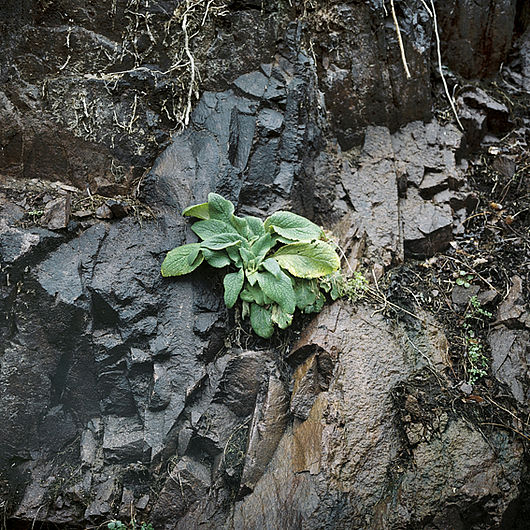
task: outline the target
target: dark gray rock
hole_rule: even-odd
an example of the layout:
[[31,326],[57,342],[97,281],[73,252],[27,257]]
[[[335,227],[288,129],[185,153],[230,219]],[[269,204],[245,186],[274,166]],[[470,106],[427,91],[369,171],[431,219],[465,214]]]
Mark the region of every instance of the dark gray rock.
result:
[[356,213],[360,219],[359,223],[366,232],[370,242],[378,251],[384,264],[389,265],[394,259],[401,260],[403,254],[399,223],[398,186],[394,166],[394,153],[390,134],[387,128],[381,127],[367,127],[365,141],[359,167],[356,172],[352,171],[349,164],[345,160],[342,182]]
[[467,78],[476,78],[493,77],[506,58],[511,45],[515,19],[517,2],[513,0],[501,0],[492,4],[485,0],[471,1],[465,0],[461,2],[436,6],[443,45],[442,51],[445,63],[454,71]]
[[325,351],[318,354],[313,354],[306,360],[298,366],[294,375],[294,386],[290,406],[291,411],[294,417],[303,421],[307,419],[315,401],[320,393],[328,389],[334,363],[330,357]]
[[522,278],[515,275],[512,279],[512,286],[508,294],[498,308],[495,322],[488,338],[492,354],[492,372],[501,381],[507,384],[516,400],[525,407],[530,406],[529,384],[530,380],[529,372],[530,362],[530,315],[524,302],[524,290]]
[[518,327],[526,325],[526,327],[530,327],[530,322],[524,299],[524,293],[523,280],[518,276],[516,275],[511,278],[512,285],[508,294],[498,308],[495,324],[503,324],[509,327]]
[[453,219],[451,209],[447,204],[439,205],[423,201],[417,192],[412,189],[408,192],[407,198],[403,200],[402,211],[404,222],[403,233],[405,254],[416,257],[426,257],[434,255],[438,251],[445,249],[453,238],[452,227]]
[[13,263],[27,253],[42,240],[39,235],[15,228],[9,226],[4,218],[0,218],[0,259],[5,263]]
[[102,447],[104,456],[106,462],[118,462],[120,463],[141,461],[145,458],[146,449],[144,441],[143,426],[136,418],[129,418],[114,416],[108,416],[104,418],[104,430]]
[[214,398],[214,400],[226,406],[236,414],[241,417],[246,417],[254,411],[255,403],[258,393],[263,385],[266,381],[266,361],[264,357],[254,352],[245,352],[229,360],[219,383],[219,388]]
[[405,45],[405,52],[411,73],[411,78],[407,80],[399,54],[399,47],[390,13],[383,10],[381,6],[353,5],[342,3],[320,6],[316,14],[317,28],[324,33],[319,44],[321,48],[320,62],[322,85],[332,127],[342,148],[346,150],[362,142],[362,130],[368,125],[386,126],[393,132],[401,125],[410,121],[430,119],[431,105],[428,50],[431,46],[432,24],[420,1],[399,8],[399,23]]
[[71,198],[69,194],[65,197],[61,197],[57,199],[53,200],[46,204],[44,213],[41,221],[44,226],[51,230],[63,229],[67,227],[70,219],[71,211]]
[[95,214],[97,218],[102,219],[109,219],[113,218],[113,213],[111,209],[108,205],[104,204],[103,204],[96,209]]
[[106,204],[110,209],[114,218],[121,219],[127,216],[130,210],[130,206],[126,202],[112,199],[107,201],[106,200]]
[[285,386],[276,374],[270,374],[269,377],[267,390],[256,404],[256,408],[249,431],[249,436],[244,465],[241,478],[241,488],[244,493],[253,489],[255,485],[261,477],[272,458],[283,435],[288,422],[288,398]]
[[480,290],[480,286],[476,285],[472,285],[466,288],[465,286],[461,285],[455,285],[452,290],[451,295],[451,299],[454,304],[458,306],[462,309],[466,307],[470,300],[472,296],[477,296]]
[[234,86],[241,90],[245,96],[251,96],[257,99],[262,99],[268,84],[268,79],[262,72],[256,71],[241,76],[234,81]]
[[461,149],[463,154],[476,150],[487,133],[490,133],[501,137],[510,129],[509,113],[508,109],[504,104],[497,101],[488,94],[479,88],[475,87],[468,87],[461,92],[457,99],[460,120],[464,126],[466,131],[465,142]]
[[[519,464],[522,454],[521,444],[502,433],[487,441],[463,419],[452,418],[443,410],[429,410],[414,396],[408,395],[404,404],[394,403],[403,416],[413,417],[418,434],[414,434],[410,423],[398,426],[391,412],[392,394],[402,382],[416,388],[422,378],[417,369],[415,348],[404,348],[396,328],[392,332],[380,317],[363,308],[356,311],[337,302],[318,315],[294,348],[292,360],[308,358],[308,366],[314,367],[311,351],[326,352],[337,364],[328,388],[318,394],[306,419],[297,422],[282,436],[272,462],[249,495],[235,504],[235,510],[224,527],[259,527],[269,524],[281,528],[382,528],[398,528],[405,525],[422,527],[434,519],[460,521],[462,529],[473,525],[467,506],[487,503],[487,518],[498,524],[509,504],[518,494],[521,477]],[[421,344],[425,357],[419,357],[424,367],[426,362],[437,363],[444,355],[445,344],[434,341]],[[302,363],[292,399],[303,389],[302,381],[310,372]],[[415,443],[404,446],[400,428],[405,428]],[[417,473],[417,463],[429,472],[425,475]],[[396,454],[410,454],[397,464]],[[452,477],[447,477],[447,468],[456,470]]]
[[527,408],[530,404],[530,396],[528,391],[530,380],[529,376],[530,358],[530,332],[527,330],[522,330],[510,329],[503,326],[498,329],[493,330],[489,336],[489,342],[492,354],[492,372],[497,379],[507,384],[516,400]]
[[356,213],[353,222],[366,232],[368,243],[367,254],[386,265],[403,260],[404,254],[419,257],[429,256],[446,247],[453,237],[453,207],[456,211],[467,205],[467,194],[453,190],[461,186],[461,179],[455,158],[463,135],[452,125],[443,127],[434,121],[429,123],[413,122],[391,135],[385,127],[367,127],[364,145],[357,162],[357,171],[352,171],[348,157],[343,156],[342,184]]

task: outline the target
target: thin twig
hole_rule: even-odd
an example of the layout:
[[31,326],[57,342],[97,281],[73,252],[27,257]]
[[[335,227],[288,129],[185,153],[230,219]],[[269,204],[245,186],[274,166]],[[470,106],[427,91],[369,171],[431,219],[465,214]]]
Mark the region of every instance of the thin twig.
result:
[[394,0],[390,0],[391,5],[391,9],[392,15],[396,30],[401,57],[407,78],[411,78],[411,76],[406,59],[405,52],[401,35],[401,32],[399,27],[394,4]]
[[490,289],[494,291],[498,294],[501,295],[501,293],[485,278],[473,268],[462,261],[456,258],[450,256],[444,255],[444,257],[460,264],[467,268],[471,273],[475,275],[485,283],[487,284]]
[[493,400],[487,396],[485,396],[486,400],[488,401],[495,406],[504,411],[510,415],[516,420],[523,423],[524,425],[529,426],[530,426],[530,424],[526,422],[520,418],[512,412],[506,408],[500,405]]
[[432,12],[431,14],[434,22],[434,30],[436,39],[437,47],[438,64],[439,72],[441,76],[447,98],[449,102],[458,124],[461,130],[464,130],[463,126],[459,119],[454,102],[454,101],[449,92],[442,66],[441,51],[440,37],[439,36],[436,11],[434,4],[434,0],[430,0],[431,4]]
[[521,436],[530,442],[530,437],[529,437],[516,429],[512,427],[503,424],[490,422],[481,422],[481,425],[486,425],[495,426],[510,430]]

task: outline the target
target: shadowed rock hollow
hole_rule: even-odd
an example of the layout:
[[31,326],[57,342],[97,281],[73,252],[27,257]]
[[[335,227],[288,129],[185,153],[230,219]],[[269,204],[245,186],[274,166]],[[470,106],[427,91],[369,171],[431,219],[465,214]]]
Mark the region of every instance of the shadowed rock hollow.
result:
[[[502,301],[490,275],[472,290],[484,303],[497,302],[494,322],[486,335],[492,366],[482,385],[473,390],[456,364],[452,331],[424,308],[416,293],[397,287],[405,312],[391,313],[388,298],[403,267],[459,248],[479,200],[468,173],[482,145],[495,146],[515,127],[520,138],[529,138],[528,119],[515,116],[512,103],[476,87],[477,79],[492,79],[500,69],[516,95],[527,90],[529,81],[528,10],[523,1],[467,2],[436,6],[449,85],[466,86],[456,94],[463,131],[451,116],[438,69],[432,3],[394,1],[411,78],[406,78],[390,6],[377,2],[143,1],[119,0],[112,2],[7,2],[0,16],[3,54],[0,63],[0,359],[0,507],[6,528],[99,526],[112,519],[149,521],[156,530],[207,528],[360,528],[448,529],[524,528],[528,480],[525,447],[529,424],[489,417],[481,394],[497,389],[514,418],[528,412],[529,318],[525,267],[508,272],[511,288]],[[163,280],[158,271],[167,250],[196,240],[181,210],[214,191],[233,201],[239,213],[264,216],[283,208],[304,215],[334,232],[344,252],[343,267],[364,270],[381,298],[378,306],[337,301],[312,318],[300,316],[293,328],[266,341],[255,338],[223,304],[221,275],[203,265],[189,276]],[[453,320],[460,323],[471,292],[456,286],[450,302]],[[494,163],[512,179],[521,161],[501,154]]]

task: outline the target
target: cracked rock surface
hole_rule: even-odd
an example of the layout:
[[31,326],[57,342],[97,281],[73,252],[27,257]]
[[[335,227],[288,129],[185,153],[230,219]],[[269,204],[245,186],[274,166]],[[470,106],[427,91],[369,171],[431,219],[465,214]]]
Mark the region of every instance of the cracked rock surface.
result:
[[[399,5],[398,16],[413,79],[405,78],[392,18],[378,2],[287,3],[214,0],[209,13],[189,14],[199,33],[189,41],[203,82],[185,128],[174,110],[186,108],[176,71],[182,49],[182,2],[143,3],[136,0],[117,0],[110,9],[99,2],[38,2],[8,2],[0,24],[5,53],[0,60],[0,418],[0,506],[12,528],[30,528],[33,522],[71,528],[103,525],[112,518],[150,521],[156,530],[207,528],[429,528],[507,528],[525,485],[522,441],[502,429],[486,442],[477,424],[453,411],[444,389],[451,385],[448,340],[432,316],[394,322],[368,306],[336,301],[313,318],[303,317],[290,331],[267,342],[252,337],[222,302],[222,276],[203,267],[180,279],[163,279],[158,272],[166,251],[196,239],[180,211],[216,192],[233,201],[239,213],[264,217],[281,208],[297,212],[334,231],[352,268],[362,264],[381,274],[408,259],[428,258],[449,246],[477,201],[466,181],[466,155],[488,135],[501,133],[508,126],[506,106],[476,88],[459,94],[466,130],[436,119],[432,111],[436,84],[432,19],[420,1]],[[489,333],[495,376],[519,403],[528,404],[528,316],[522,279],[516,277]],[[517,1],[487,8],[493,41],[502,44],[491,60],[488,50],[477,50],[469,71],[487,74],[508,53]],[[459,1],[454,11],[438,13],[443,27],[472,18],[477,7]],[[523,61],[518,77],[525,80],[525,43],[517,42]],[[469,32],[476,44],[483,35],[477,23]],[[469,293],[462,292],[458,303],[469,304]],[[510,172],[509,159],[500,169]]]

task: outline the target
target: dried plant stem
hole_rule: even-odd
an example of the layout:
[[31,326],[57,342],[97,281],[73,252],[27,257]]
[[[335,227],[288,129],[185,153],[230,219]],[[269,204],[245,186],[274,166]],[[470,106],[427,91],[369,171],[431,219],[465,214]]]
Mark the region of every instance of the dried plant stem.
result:
[[390,0],[392,16],[396,30],[401,57],[407,78],[411,78],[411,76],[406,59],[405,52],[400,29],[398,23],[394,4],[394,0]]
[[519,435],[525,439],[530,442],[530,438],[526,435],[518,430],[510,426],[499,423],[491,422],[482,422],[481,425],[487,425],[499,427],[508,430],[510,430]]
[[189,122],[192,105],[192,100],[194,89],[196,71],[194,58],[190,51],[189,44],[189,36],[187,31],[188,11],[190,7],[189,0],[186,1],[187,8],[182,20],[182,28],[184,36],[184,44],[185,52],[189,60],[190,66],[190,81],[188,89],[186,108],[184,116],[184,125],[187,126]]
[[441,47],[439,34],[437,21],[437,17],[434,4],[434,0],[430,0],[431,4],[432,12],[427,9],[427,10],[433,19],[434,25],[434,31],[436,39],[437,48],[438,66],[439,72],[441,76],[447,98],[449,102],[457,122],[461,130],[464,129],[461,122],[460,122],[454,102],[454,100],[450,94],[442,67],[441,51]]

